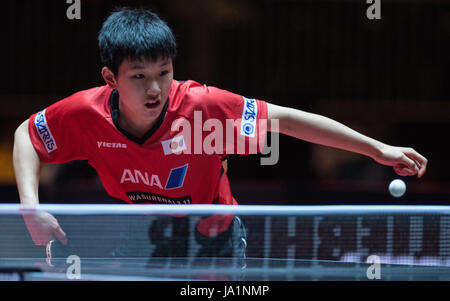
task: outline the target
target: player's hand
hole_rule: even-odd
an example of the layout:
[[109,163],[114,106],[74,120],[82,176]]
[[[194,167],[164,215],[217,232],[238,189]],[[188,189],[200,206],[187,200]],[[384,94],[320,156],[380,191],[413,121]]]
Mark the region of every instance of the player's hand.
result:
[[67,240],[66,233],[62,230],[58,222],[54,216],[46,212],[37,212],[35,213],[27,213],[23,214],[24,219],[29,232],[33,240],[36,245],[45,245],[56,237],[62,244],[67,245]]
[[388,145],[384,145],[381,149],[379,154],[372,159],[383,165],[392,166],[397,174],[401,176],[413,176],[417,174],[419,179],[425,174],[427,166],[428,160],[412,148],[406,147],[397,147]]

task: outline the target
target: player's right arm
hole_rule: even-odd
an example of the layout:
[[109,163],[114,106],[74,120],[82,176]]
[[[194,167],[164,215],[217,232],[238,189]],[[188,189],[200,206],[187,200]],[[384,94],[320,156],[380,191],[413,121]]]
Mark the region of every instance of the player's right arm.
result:
[[[14,136],[13,162],[16,180],[21,204],[28,207],[39,206],[38,190],[39,184],[39,177],[41,162],[37,153],[32,144],[29,133],[28,126],[29,120],[25,120],[17,129]],[[24,214],[24,219],[27,227],[33,240],[36,245],[45,245],[55,237],[65,245],[67,242],[66,235],[59,225],[55,217],[48,213],[44,212],[34,214]]]

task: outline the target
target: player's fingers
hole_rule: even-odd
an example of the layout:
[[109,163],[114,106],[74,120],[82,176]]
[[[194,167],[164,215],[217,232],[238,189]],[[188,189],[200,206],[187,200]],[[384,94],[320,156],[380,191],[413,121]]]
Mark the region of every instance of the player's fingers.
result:
[[417,166],[415,161],[414,160],[409,158],[408,156],[404,155],[401,158],[400,166],[401,165],[405,165],[400,167],[403,168],[405,168],[415,172],[412,174],[416,174],[419,170],[419,167]]
[[64,245],[68,244],[67,243],[67,239],[66,234],[61,228],[59,225],[56,225],[53,230],[53,235]]
[[405,168],[403,169],[407,176],[412,176],[417,174],[418,172],[418,170],[416,169],[413,170],[409,168]]
[[426,171],[427,166],[427,162],[426,161],[422,162],[415,159],[414,160],[414,161],[418,169],[418,170],[417,174],[420,179]]
[[417,172],[414,170],[412,170],[406,166],[401,164],[394,166],[394,169],[397,174],[401,176],[410,176],[415,174]]
[[394,171],[400,176],[406,176],[405,172],[400,168],[398,166],[394,166]]
[[425,174],[426,170],[426,165],[422,165],[424,166],[421,166],[419,170],[418,177],[420,178]]
[[33,243],[34,242],[36,246],[42,246],[46,245],[46,242],[44,240],[40,239],[33,239]]
[[29,230],[29,233],[35,245],[40,246],[45,245],[48,241],[52,239],[52,235],[51,232],[38,228],[38,225],[32,221],[28,220],[26,220],[26,224]]
[[413,149],[411,148],[409,148],[405,150],[405,154],[412,159],[413,159],[419,162],[427,162],[427,159],[419,153]]
[[413,149],[407,149],[405,152],[406,156],[413,160],[418,168],[418,177],[420,178],[425,174],[427,167],[428,160],[423,156],[417,152]]
[[33,243],[34,241],[35,245],[40,246],[46,245],[48,241],[50,241],[52,237],[51,235],[48,235],[40,233],[33,233],[32,235]]
[[425,174],[427,167],[428,160],[424,158],[424,160],[417,163],[419,165],[419,169],[418,176],[420,178]]

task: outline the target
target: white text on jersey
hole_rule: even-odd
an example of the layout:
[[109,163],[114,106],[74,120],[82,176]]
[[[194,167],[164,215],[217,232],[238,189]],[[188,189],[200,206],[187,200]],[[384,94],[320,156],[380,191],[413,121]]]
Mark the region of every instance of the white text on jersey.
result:
[[120,183],[122,184],[125,182],[130,182],[134,184],[138,184],[142,183],[148,186],[156,186],[160,188],[161,189],[163,189],[161,182],[158,176],[159,175],[152,174],[150,179],[149,174],[146,172],[142,173],[142,172],[138,170],[134,170],[132,171],[128,169],[124,169],[121,179]]
[[98,148],[104,147],[107,148],[121,148],[126,149],[127,147],[127,145],[126,144],[118,143],[114,143],[99,141],[97,141]]

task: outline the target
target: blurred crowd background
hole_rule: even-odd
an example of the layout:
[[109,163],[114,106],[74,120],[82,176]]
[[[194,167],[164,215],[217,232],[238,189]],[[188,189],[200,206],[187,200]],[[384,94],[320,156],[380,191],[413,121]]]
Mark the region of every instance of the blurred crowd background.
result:
[[[391,168],[380,165],[366,157],[280,136],[280,160],[275,166],[260,166],[260,156],[229,156],[229,176],[234,196],[242,204],[392,204],[397,203],[450,204],[450,163],[447,144],[450,115],[450,2],[442,0],[381,0],[381,20],[369,20],[365,14],[370,5],[364,0],[161,0],[133,1],[81,0],[81,20],[69,20],[65,12],[70,5],[64,0],[2,0],[2,25],[0,108],[0,202],[19,202],[12,164],[12,151],[15,128],[33,113],[80,90],[103,84],[97,44],[97,34],[108,13],[116,6],[144,6],[154,11],[172,27],[177,38],[179,54],[175,63],[175,78],[179,80],[192,79],[204,84],[215,86],[246,96],[327,116],[345,124],[369,136],[389,144],[413,147],[429,159],[429,170],[423,179],[405,178],[408,193],[400,199],[391,198],[387,189],[389,182],[397,176]],[[40,194],[41,203],[100,203],[109,201],[93,169],[83,161],[43,167]]]

